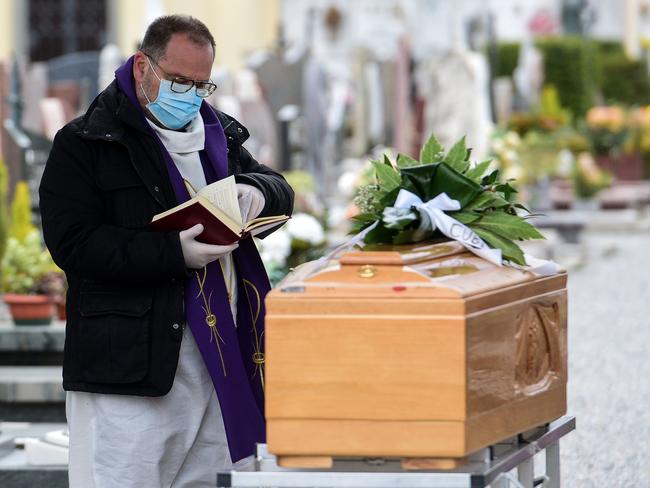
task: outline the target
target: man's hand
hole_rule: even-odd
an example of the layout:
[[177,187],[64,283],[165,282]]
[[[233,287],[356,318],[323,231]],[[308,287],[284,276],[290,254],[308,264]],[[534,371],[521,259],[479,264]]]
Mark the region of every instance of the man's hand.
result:
[[196,237],[202,233],[204,228],[202,224],[196,224],[196,225],[179,233],[180,240],[185,263],[188,268],[194,269],[198,269],[202,268],[211,262],[216,260],[228,254],[237,248],[239,244],[235,243],[227,246],[214,245],[202,243],[195,240]]
[[242,217],[242,221],[245,223],[257,217],[262,211],[265,205],[265,199],[263,193],[257,188],[253,186],[245,184],[237,184],[238,200]]

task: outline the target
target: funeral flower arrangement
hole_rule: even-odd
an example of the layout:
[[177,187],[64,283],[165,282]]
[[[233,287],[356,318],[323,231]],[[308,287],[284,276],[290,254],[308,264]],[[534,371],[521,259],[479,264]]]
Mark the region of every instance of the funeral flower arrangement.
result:
[[359,188],[355,203],[361,213],[354,217],[353,234],[366,230],[364,241],[368,244],[407,244],[435,238],[451,238],[459,240],[475,251],[482,247],[488,253],[493,249],[499,251],[491,254],[511,263],[526,265],[524,254],[515,241],[545,238],[526,219],[530,214],[526,208],[515,201],[516,189],[511,185],[512,179],[501,183],[498,170],[490,170],[491,161],[484,161],[477,164],[470,162],[471,151],[466,146],[464,137],[446,153],[435,137],[431,136],[422,149],[419,160],[402,154],[397,155],[395,164],[385,155],[381,161],[371,161],[375,171],[375,181]]

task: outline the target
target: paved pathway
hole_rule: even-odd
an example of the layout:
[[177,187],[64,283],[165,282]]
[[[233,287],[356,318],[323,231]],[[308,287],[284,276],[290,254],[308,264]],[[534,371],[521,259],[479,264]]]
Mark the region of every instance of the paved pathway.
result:
[[561,445],[563,486],[569,488],[650,488],[650,233],[631,233],[603,234],[590,233],[585,236],[588,252],[587,262],[581,269],[573,270],[569,277],[569,413],[577,416],[577,430],[565,438]]

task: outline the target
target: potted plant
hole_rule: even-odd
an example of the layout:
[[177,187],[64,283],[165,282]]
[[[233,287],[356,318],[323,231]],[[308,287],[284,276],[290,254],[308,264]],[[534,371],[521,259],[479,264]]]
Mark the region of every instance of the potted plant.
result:
[[19,325],[46,325],[51,322],[54,310],[54,304],[53,295],[58,287],[56,282],[63,283],[59,278],[60,274],[47,251],[43,247],[39,230],[33,230],[21,241],[15,237],[9,237],[6,250],[2,264],[2,287],[4,294],[4,301],[8,306],[15,323]]
[[590,139],[597,164],[603,169],[612,173],[618,180],[640,180],[643,176],[642,154],[634,147],[634,117],[630,117],[621,107],[613,106],[592,107],[588,112],[586,119],[587,134]]
[[31,204],[27,182],[18,182],[11,207],[11,222],[5,252],[2,258],[2,277],[1,281],[4,299],[17,325],[39,325],[48,324],[52,321],[54,297],[60,296],[63,284],[61,271],[57,268],[42,242],[41,233],[32,223]]

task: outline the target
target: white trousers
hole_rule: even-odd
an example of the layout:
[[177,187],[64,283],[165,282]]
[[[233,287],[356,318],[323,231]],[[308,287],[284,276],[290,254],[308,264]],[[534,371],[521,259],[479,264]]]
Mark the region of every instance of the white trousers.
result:
[[82,392],[67,392],[66,410],[70,434],[69,477],[69,488],[214,488],[216,484],[216,472],[226,470],[253,470],[254,457],[246,458],[233,465],[230,458],[220,408],[211,380],[189,327],[185,327],[178,366],[171,392],[162,397],[147,397],[97,394]]

